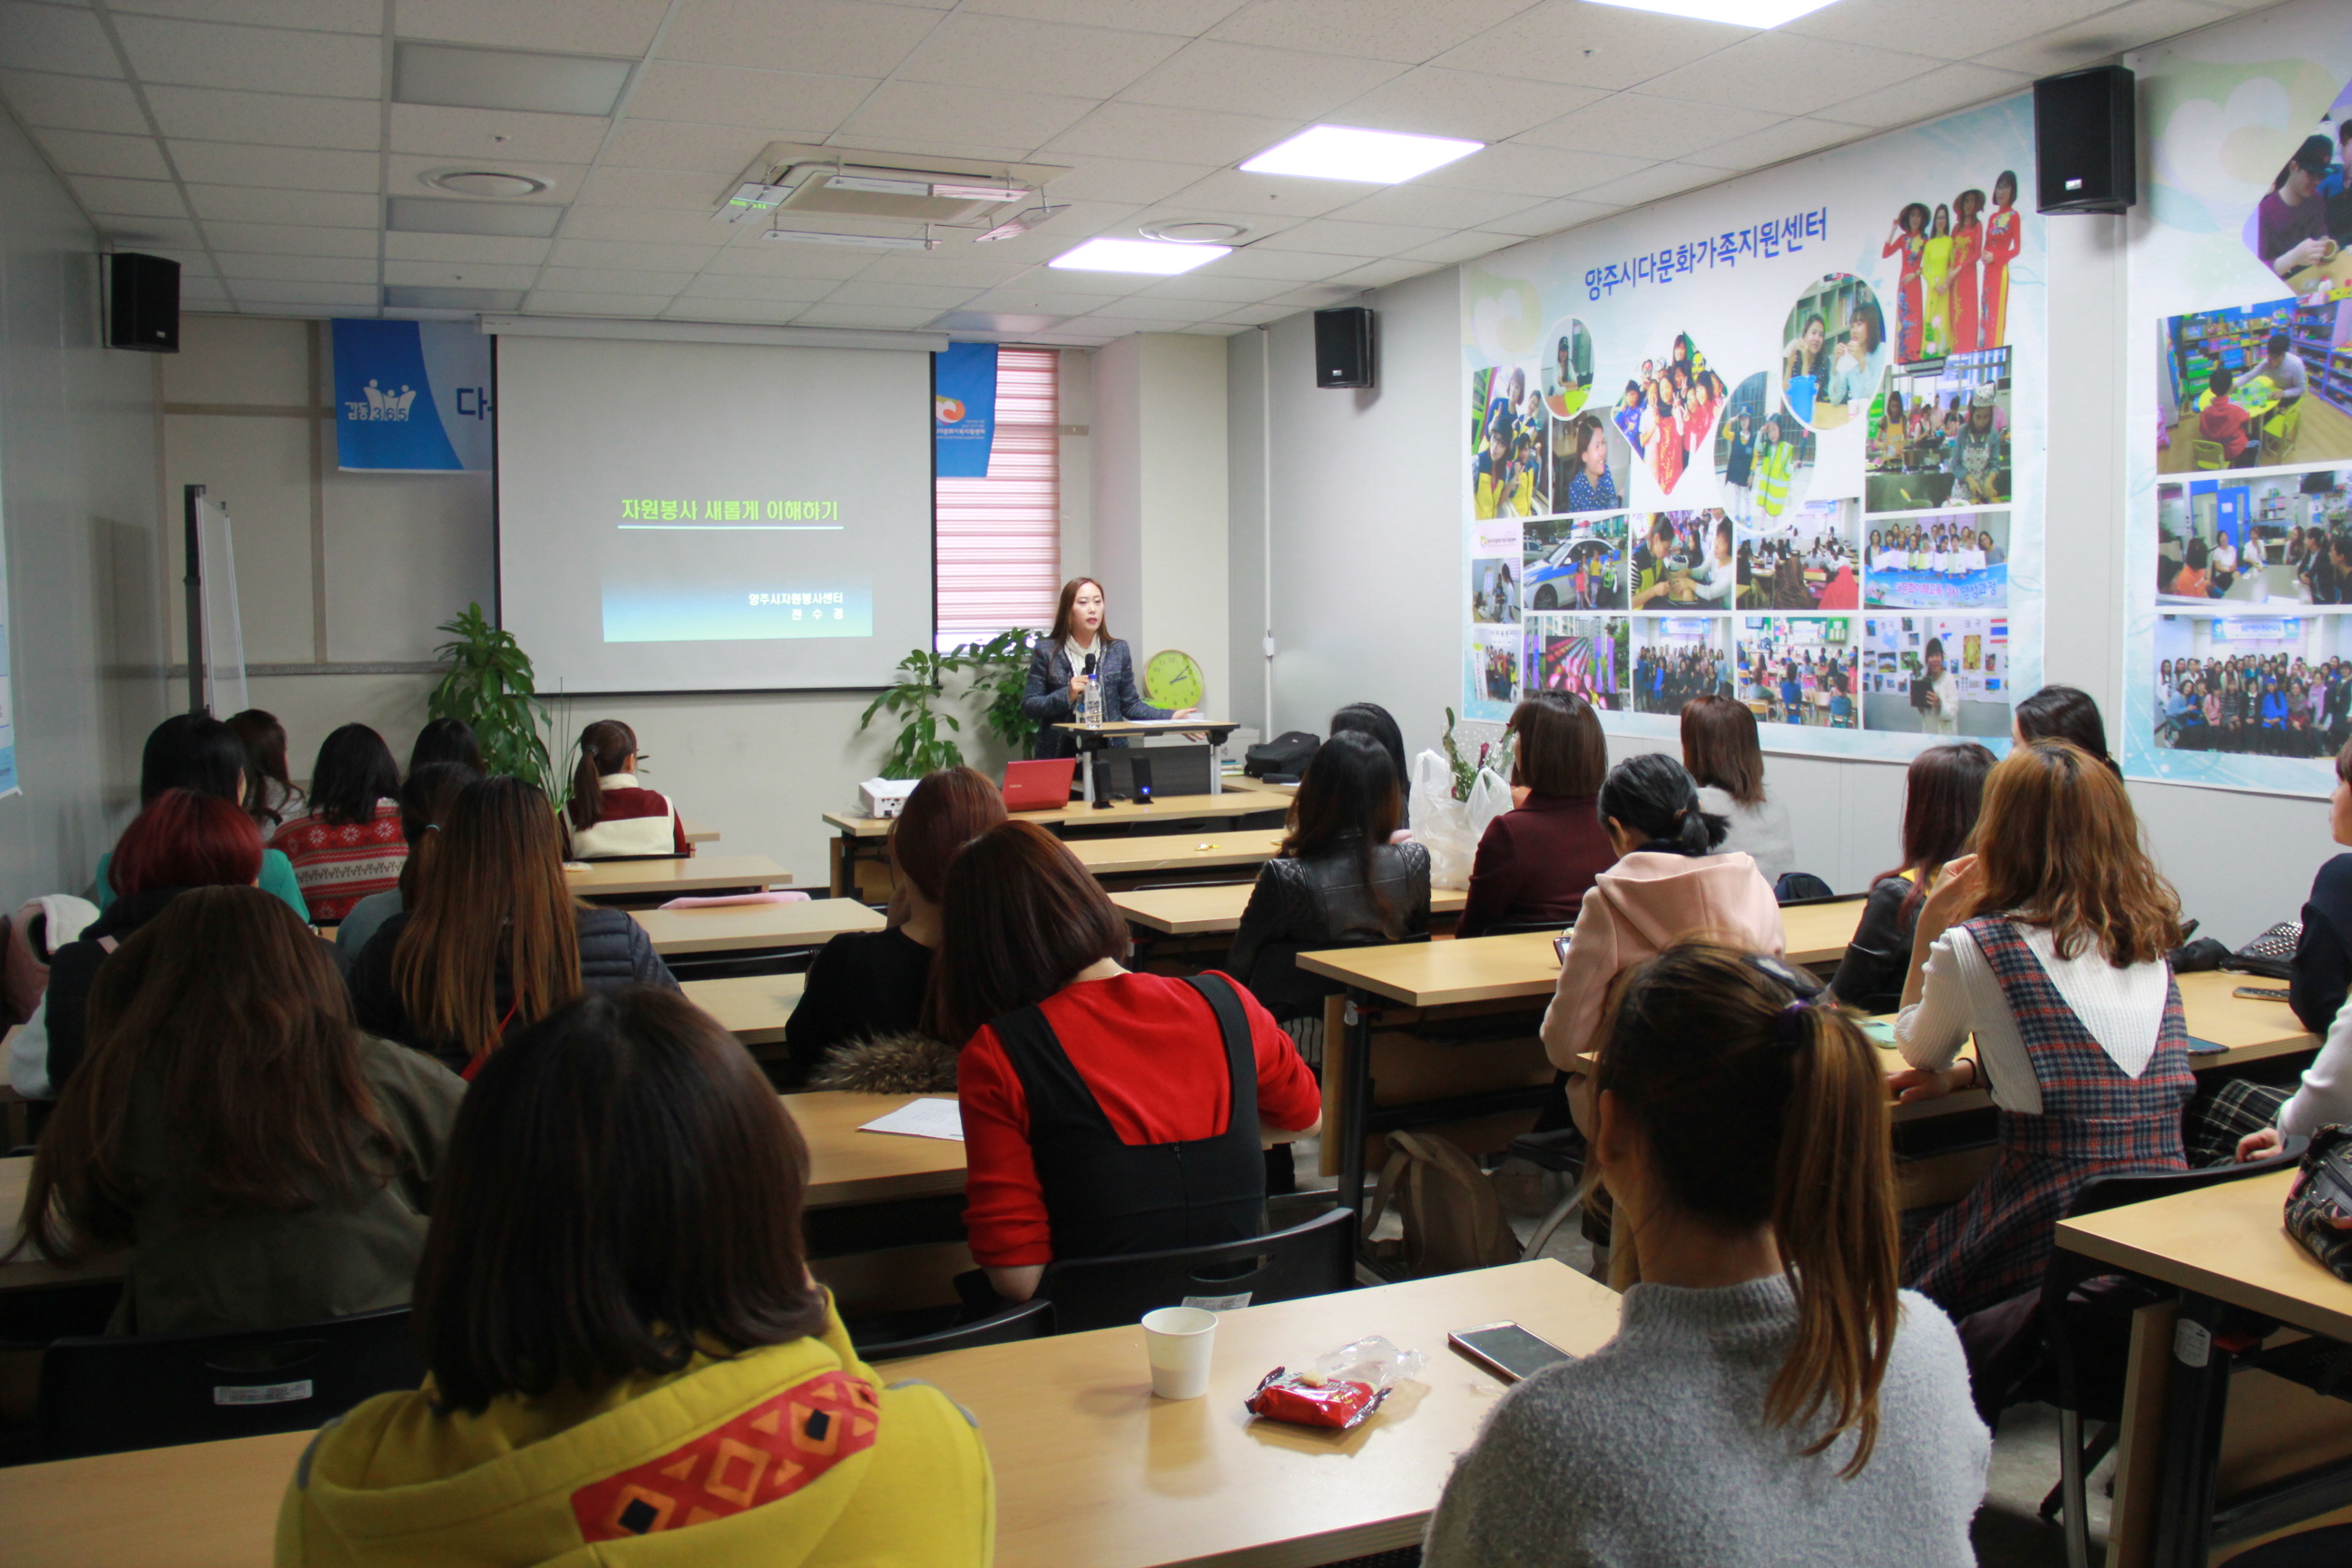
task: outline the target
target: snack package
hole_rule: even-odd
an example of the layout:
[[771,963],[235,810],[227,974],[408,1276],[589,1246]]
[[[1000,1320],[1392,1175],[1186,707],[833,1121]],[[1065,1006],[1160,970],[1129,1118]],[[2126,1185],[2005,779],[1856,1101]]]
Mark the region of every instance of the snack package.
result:
[[1255,1415],[1288,1423],[1345,1431],[1355,1427],[1379,1407],[1394,1384],[1418,1374],[1425,1361],[1419,1352],[1401,1351],[1385,1338],[1373,1336],[1320,1356],[1307,1368],[1294,1373],[1280,1366],[1266,1374],[1244,1406]]

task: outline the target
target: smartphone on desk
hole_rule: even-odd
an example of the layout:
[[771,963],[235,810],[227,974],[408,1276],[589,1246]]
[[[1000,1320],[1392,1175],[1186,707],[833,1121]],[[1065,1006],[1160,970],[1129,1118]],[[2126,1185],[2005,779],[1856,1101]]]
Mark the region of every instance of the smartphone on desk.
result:
[[2233,988],[2232,995],[2236,997],[2284,1003],[2291,1000],[2291,993],[2287,987],[2265,987],[2242,985]]
[[1513,1322],[1502,1321],[1449,1332],[1448,1342],[1455,1351],[1507,1382],[1517,1382],[1543,1368],[1574,1359],[1570,1354]]

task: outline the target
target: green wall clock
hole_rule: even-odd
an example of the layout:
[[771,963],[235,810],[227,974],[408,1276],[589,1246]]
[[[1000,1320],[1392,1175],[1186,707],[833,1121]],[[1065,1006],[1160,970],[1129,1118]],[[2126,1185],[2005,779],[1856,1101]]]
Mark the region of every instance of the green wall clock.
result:
[[1145,667],[1144,684],[1146,700],[1153,706],[1175,710],[1199,707],[1204,697],[1204,679],[1201,668],[1190,655],[1171,648],[1152,655]]

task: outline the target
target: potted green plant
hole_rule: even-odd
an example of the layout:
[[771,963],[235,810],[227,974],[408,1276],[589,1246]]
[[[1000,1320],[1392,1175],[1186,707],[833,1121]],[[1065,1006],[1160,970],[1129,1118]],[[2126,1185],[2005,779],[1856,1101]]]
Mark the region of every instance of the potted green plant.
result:
[[961,721],[941,710],[947,675],[963,667],[957,656],[918,647],[898,665],[898,681],[877,696],[860,717],[859,729],[864,731],[885,710],[904,720],[880,773],[885,779],[917,779],[932,771],[961,766],[964,761],[958,742],[940,734],[940,728],[961,731]]
[[985,703],[979,717],[982,730],[1003,743],[1014,756],[1028,757],[1039,725],[1023,709],[1023,698],[1034,645],[1044,635],[1035,629],[1015,627],[981,643],[965,645],[956,651],[973,674],[969,696]]
[[556,721],[536,691],[532,662],[510,633],[491,624],[476,602],[465,613],[436,628],[451,637],[435,651],[449,666],[428,700],[429,716],[459,720],[472,728],[489,773],[518,777],[539,785],[560,808],[569,796],[569,775],[551,766],[550,743]]

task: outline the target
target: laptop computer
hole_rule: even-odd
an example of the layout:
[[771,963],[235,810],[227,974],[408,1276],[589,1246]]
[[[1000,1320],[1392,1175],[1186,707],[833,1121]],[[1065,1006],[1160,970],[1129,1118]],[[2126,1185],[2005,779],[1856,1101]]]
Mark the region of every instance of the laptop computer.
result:
[[1061,809],[1068,805],[1076,759],[1067,758],[1008,761],[1002,794],[1008,811]]

